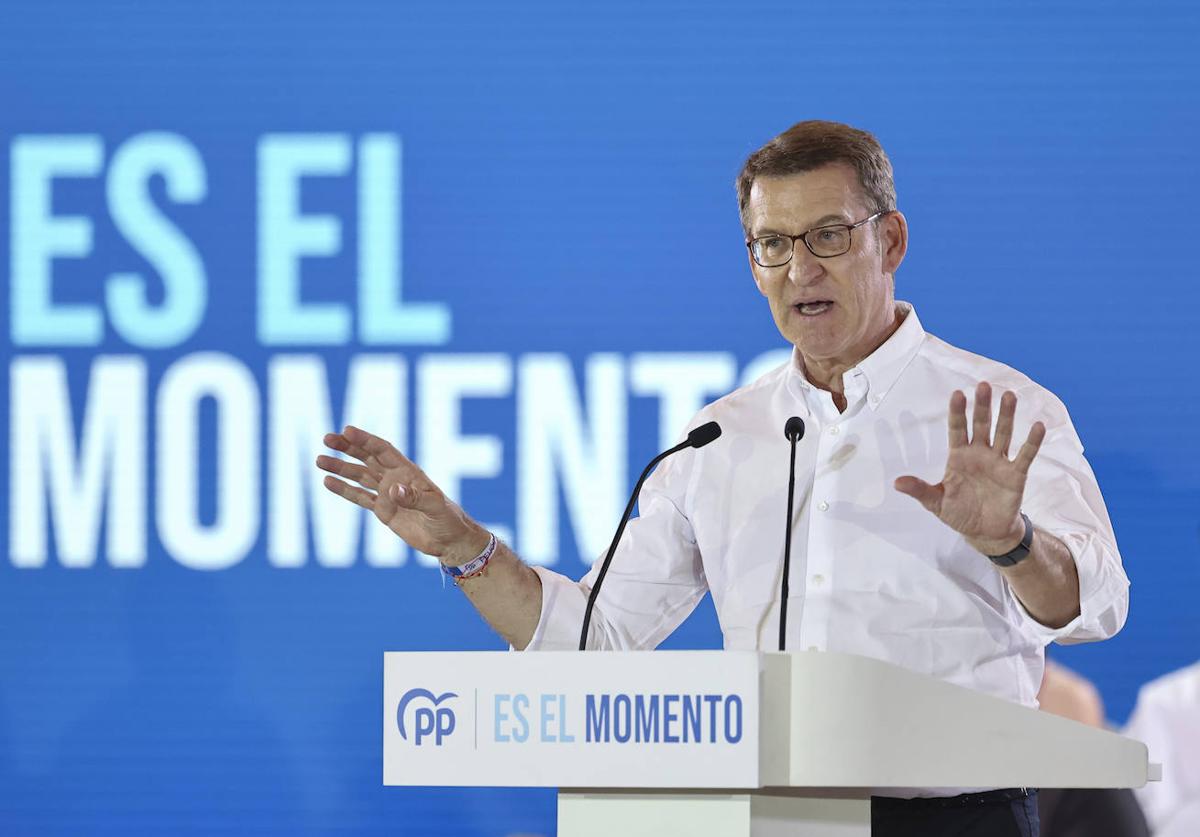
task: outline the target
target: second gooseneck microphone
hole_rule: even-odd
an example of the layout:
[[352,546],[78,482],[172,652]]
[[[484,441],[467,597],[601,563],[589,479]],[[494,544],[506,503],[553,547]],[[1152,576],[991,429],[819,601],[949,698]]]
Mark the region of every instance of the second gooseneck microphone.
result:
[[785,651],[786,624],[789,588],[790,557],[792,538],[794,492],[795,482],[795,459],[797,442],[804,436],[805,426],[803,420],[793,415],[786,421],[784,431],[785,437],[789,440],[791,449],[789,476],[784,562],[781,589],[781,610],[779,628],[779,651]]
[[665,458],[685,448],[700,448],[712,442],[721,435],[721,428],[717,422],[711,421],[692,430],[683,442],[657,455],[646,467],[637,481],[619,525],[601,567],[588,599],[584,616],[578,650],[582,651],[586,649],[586,642],[593,608],[603,581],[607,572],[622,534],[628,522],[643,484],[652,469]]

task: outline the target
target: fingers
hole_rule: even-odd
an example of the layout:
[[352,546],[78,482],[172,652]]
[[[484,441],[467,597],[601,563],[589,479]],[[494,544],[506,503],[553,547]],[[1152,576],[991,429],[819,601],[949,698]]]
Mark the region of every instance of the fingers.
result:
[[366,508],[371,508],[381,520],[388,521],[400,510],[406,509],[435,514],[445,509],[446,499],[417,466],[385,440],[352,425],[347,425],[343,432],[325,434],[323,441],[329,447],[360,460],[361,464],[326,455],[318,455],[316,463],[319,468],[360,484],[366,491],[331,477],[326,478],[325,485],[332,491]]
[[416,465],[385,440],[351,425],[347,425],[343,432],[324,434],[323,443],[333,449],[347,454],[363,462],[378,482],[382,480],[383,472],[392,468],[400,469],[404,479],[413,479],[422,473]]
[[1006,390],[1002,395],[996,421],[994,438],[992,434],[992,388],[988,382],[982,381],[976,386],[970,437],[968,442],[966,423],[966,396],[960,391],[956,391],[951,395],[950,410],[950,447],[959,447],[966,444],[989,446],[1007,458],[1011,443],[1017,399],[1014,393]]
[[374,510],[376,495],[374,493],[349,484],[333,476],[326,476],[323,481],[324,486],[334,493],[364,508]]
[[352,425],[347,425],[343,431],[342,435],[351,445],[359,447],[378,462],[383,468],[399,468],[416,469],[415,465],[398,451],[387,441]]
[[394,483],[377,494],[347,483],[329,475],[322,483],[331,491],[365,508],[371,509],[384,519],[389,519],[399,509],[404,509],[429,512],[441,509],[445,500],[434,490],[417,488],[410,485]]
[[933,514],[939,514],[944,493],[942,484],[932,485],[913,476],[903,476],[895,479],[894,486],[898,491],[914,498],[925,508]]
[[951,394],[949,409],[949,445],[951,449],[964,446],[968,443],[966,413],[966,397],[961,391],[957,390]]
[[1039,421],[1034,423],[1026,440],[1019,451],[1014,461],[1015,465],[1022,474],[1027,474],[1036,456],[1045,437],[1046,432],[1045,425]]
[[971,444],[988,446],[991,441],[991,388],[987,382],[980,382],[976,387],[973,413],[972,432]]
[[1013,432],[1013,424],[1017,400],[1015,394],[1006,390],[1001,399],[993,446],[1002,456],[1007,457]]
[[361,461],[378,477],[384,469],[377,460],[362,448],[352,444],[341,434],[328,433],[324,435],[323,442],[326,446],[349,455]]
[[317,466],[323,470],[336,474],[358,483],[364,487],[375,491],[379,491],[380,479],[378,474],[374,473],[367,467],[326,455],[319,455],[316,460]]

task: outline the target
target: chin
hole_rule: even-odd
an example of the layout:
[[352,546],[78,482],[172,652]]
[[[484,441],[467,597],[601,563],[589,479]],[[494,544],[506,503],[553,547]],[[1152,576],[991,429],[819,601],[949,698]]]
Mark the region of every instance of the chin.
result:
[[826,360],[844,356],[847,348],[843,339],[829,339],[832,335],[821,335],[808,332],[800,332],[793,342],[807,358],[818,360]]

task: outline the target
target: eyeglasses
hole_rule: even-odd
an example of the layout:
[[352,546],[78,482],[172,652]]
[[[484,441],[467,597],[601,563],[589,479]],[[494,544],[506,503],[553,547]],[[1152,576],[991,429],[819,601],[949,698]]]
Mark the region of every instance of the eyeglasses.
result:
[[755,262],[762,267],[768,268],[783,266],[792,260],[796,240],[802,240],[809,251],[817,258],[831,258],[848,252],[851,246],[851,231],[893,211],[886,209],[854,224],[837,224],[817,227],[796,235],[771,234],[748,241],[747,245]]

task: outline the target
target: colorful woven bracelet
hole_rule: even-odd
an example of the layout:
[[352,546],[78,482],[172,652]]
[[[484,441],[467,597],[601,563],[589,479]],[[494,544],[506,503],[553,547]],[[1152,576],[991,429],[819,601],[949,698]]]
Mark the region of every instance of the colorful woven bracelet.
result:
[[489,533],[489,541],[486,547],[476,558],[460,566],[450,566],[442,565],[442,571],[453,579],[456,583],[464,579],[480,574],[484,569],[496,550],[497,540],[493,534]]

